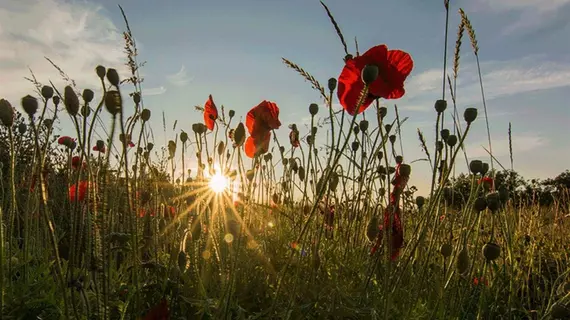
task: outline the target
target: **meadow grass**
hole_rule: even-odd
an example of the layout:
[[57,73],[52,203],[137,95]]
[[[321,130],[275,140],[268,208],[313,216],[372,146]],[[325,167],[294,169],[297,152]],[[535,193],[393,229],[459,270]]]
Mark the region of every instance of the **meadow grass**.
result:
[[[100,77],[102,98],[94,102],[94,90],[81,91],[62,68],[50,61],[68,84],[63,90],[30,77],[37,93],[21,99],[23,113],[14,117],[15,109],[5,100],[0,101],[0,120],[6,159],[2,158],[0,198],[0,256],[2,319],[471,319],[540,319],[569,317],[570,290],[568,192],[563,188],[552,206],[533,201],[518,206],[517,191],[499,183],[492,147],[475,31],[465,12],[461,9],[451,75],[447,75],[449,14],[449,1],[443,1],[446,13],[441,100],[435,101],[434,122],[436,140],[430,143],[418,129],[420,142],[433,171],[429,197],[415,197],[416,188],[406,184],[414,166],[404,161],[400,131],[406,129],[396,106],[389,110],[374,101],[366,118],[333,109],[338,80],[331,78],[326,87],[299,65],[284,58],[285,65],[301,75],[320,94],[326,108],[310,104],[311,132],[303,133],[291,126],[290,141],[279,141],[274,129],[270,149],[251,159],[244,154],[245,130],[233,111],[221,109],[211,131],[203,122],[173,124],[181,130],[158,152],[148,120],[158,114],[145,108],[136,44],[126,17],[125,48],[131,77],[122,80],[115,69],[98,66],[93,76]],[[472,108],[458,110],[456,101],[463,33],[467,32],[479,72],[484,119]],[[489,164],[471,160],[463,147],[473,122],[485,120],[487,125]],[[54,131],[54,123],[61,117],[70,117],[75,131],[72,137],[59,137]],[[404,243],[397,258],[393,258],[393,226],[401,218]],[[326,5],[322,3],[348,56],[349,50],[339,25]],[[465,160],[471,172],[458,177],[455,165]],[[100,120],[105,111],[112,117],[108,126]],[[316,145],[318,135],[327,139],[324,146]],[[369,89],[368,83],[360,97],[362,103]],[[446,93],[451,95],[451,107],[447,110]],[[196,163],[195,172],[186,170]]]

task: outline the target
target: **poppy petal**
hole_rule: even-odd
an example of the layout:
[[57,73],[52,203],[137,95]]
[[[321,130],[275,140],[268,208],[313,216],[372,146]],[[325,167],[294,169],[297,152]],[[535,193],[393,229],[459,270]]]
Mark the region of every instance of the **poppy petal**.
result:
[[213,130],[215,125],[215,121],[217,120],[218,116],[217,108],[213,100],[212,95],[209,95],[209,97],[205,104],[204,109],[204,122],[207,128],[211,131]]
[[399,50],[390,50],[387,55],[387,59],[390,64],[395,67],[399,74],[405,79],[409,75],[412,70],[414,65],[411,56],[407,53],[403,51]]
[[256,147],[253,139],[251,136],[246,139],[245,148],[244,146],[246,155],[250,158],[254,158],[256,151]]

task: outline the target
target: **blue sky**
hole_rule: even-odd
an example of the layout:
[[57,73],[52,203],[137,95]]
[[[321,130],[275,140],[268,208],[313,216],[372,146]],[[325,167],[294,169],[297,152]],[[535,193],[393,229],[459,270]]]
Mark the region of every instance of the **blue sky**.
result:
[[[57,72],[42,57],[47,56],[62,67],[82,87],[98,88],[93,68],[98,64],[117,67],[124,63],[121,32],[125,28],[116,3],[125,9],[138,44],[141,61],[148,61],[143,69],[145,105],[153,111],[155,133],[162,140],[160,112],[165,111],[168,124],[178,120],[179,127],[189,131],[192,123],[200,121],[201,115],[192,108],[206,101],[208,94],[212,94],[217,104],[236,111],[237,115],[244,116],[249,109],[264,99],[275,101],[281,108],[282,134],[285,138],[289,123],[306,124],[309,103],[321,102],[317,93],[298,75],[281,63],[281,57],[286,57],[306,69],[324,85],[330,77],[337,77],[342,68],[343,49],[320,3],[312,0],[247,0],[185,1],[117,0],[111,1],[9,0],[0,2],[0,95],[9,99],[16,105],[20,97],[28,93],[32,87],[23,77],[29,75],[28,67],[32,69],[40,82],[62,84]],[[477,33],[495,155],[504,165],[508,164],[507,130],[509,121],[513,124],[515,169],[528,178],[553,176],[568,168],[570,160],[570,108],[568,104],[570,80],[570,44],[567,37],[570,27],[570,0],[451,0],[450,41],[449,49],[452,56],[459,16],[456,11],[461,7],[467,12]],[[354,37],[357,36],[361,52],[381,43],[409,52],[414,59],[415,67],[406,84],[407,95],[399,100],[383,101],[392,109],[397,102],[402,117],[410,117],[403,127],[404,155],[408,161],[422,157],[416,132],[419,127],[433,145],[434,101],[441,97],[443,34],[445,13],[442,1],[404,0],[328,0],[327,4],[340,25],[349,45],[349,51],[354,52]],[[458,105],[460,112],[466,107],[478,107],[481,115],[467,141],[467,151],[470,158],[488,159],[481,145],[486,145],[486,134],[473,54],[466,35],[463,42],[458,89]],[[416,163],[411,182],[423,188],[429,175],[427,164]],[[63,134],[69,133],[68,123],[63,119],[60,126]],[[175,136],[170,130],[166,138]]]

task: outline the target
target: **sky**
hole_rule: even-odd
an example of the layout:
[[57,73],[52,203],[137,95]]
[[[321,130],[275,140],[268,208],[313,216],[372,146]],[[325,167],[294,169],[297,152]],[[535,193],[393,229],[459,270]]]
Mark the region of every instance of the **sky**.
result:
[[[309,103],[322,103],[318,93],[301,77],[282,63],[282,56],[303,67],[325,86],[329,77],[338,77],[343,66],[344,49],[318,0],[213,0],[207,1],[95,0],[1,0],[0,7],[0,94],[17,106],[20,98],[33,90],[31,83],[25,79],[33,71],[39,82],[46,84],[51,80],[62,89],[64,82],[45,57],[57,64],[82,88],[99,89],[94,67],[99,64],[117,68],[125,75],[122,31],[126,30],[117,3],[124,7],[139,50],[139,62],[147,62],[142,69],[144,103],[153,113],[152,124],[158,144],[203,119],[193,106],[202,105],[211,93],[216,104],[235,111],[242,120],[249,109],[266,99],[279,104],[282,125],[278,135],[285,142],[289,124],[295,123],[306,133]],[[449,55],[451,64],[459,19],[458,8],[464,8],[476,30],[494,154],[505,167],[509,167],[508,124],[512,123],[514,168],[526,178],[550,178],[569,168],[570,158],[570,42],[568,36],[570,29],[570,0],[451,0]],[[417,128],[424,133],[432,149],[435,115],[433,103],[441,97],[445,16],[443,1],[405,0],[326,0],[348,43],[350,52],[355,53],[354,38],[357,37],[361,53],[378,44],[409,52],[414,60],[414,68],[406,82],[406,94],[402,99],[381,101],[389,110],[389,118],[393,119],[394,104],[398,105],[401,118],[408,117],[402,128],[403,154],[407,162],[424,157],[419,146]],[[466,33],[463,42],[457,90],[457,106],[460,113],[467,107],[477,107],[480,115],[467,139],[466,148],[469,159],[489,159],[483,147],[488,145],[475,59]],[[425,190],[429,183],[429,166],[424,162],[414,162],[411,183]],[[58,127],[63,135],[72,133],[69,123],[63,118]],[[162,111],[169,127],[165,135],[162,131]],[[461,158],[458,169],[465,169],[465,159]],[[375,115],[372,108],[364,114],[369,118]],[[171,124],[177,120],[178,128],[173,132]]]

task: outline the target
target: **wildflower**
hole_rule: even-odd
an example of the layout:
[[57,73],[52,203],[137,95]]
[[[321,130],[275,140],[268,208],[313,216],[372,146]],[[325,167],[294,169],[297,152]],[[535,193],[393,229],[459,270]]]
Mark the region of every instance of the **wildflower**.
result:
[[103,140],[97,140],[96,144],[93,148],[93,151],[96,151],[101,153],[105,153],[106,151],[105,145]]
[[[76,194],[77,196],[77,200],[80,202],[84,200],[89,187],[90,187],[90,183],[87,181],[81,181],[77,184],[73,184],[69,189],[69,196],[70,202],[75,202],[76,198]],[[91,186],[93,186],[92,183]]]
[[[352,115],[363,112],[374,100],[379,98],[392,99],[397,99],[402,97],[405,93],[404,82],[407,77],[413,68],[413,61],[410,55],[404,51],[396,50],[388,50],[387,45],[379,45],[370,49],[362,55],[357,57],[347,59],[344,67],[339,77],[338,86],[338,97],[342,106],[348,113]],[[361,105],[357,106],[361,93],[364,89],[365,85],[361,77],[362,72],[367,65],[372,65],[378,68],[378,77],[370,83],[367,96],[365,96]]]
[[70,149],[74,149],[75,147],[75,139],[72,138],[68,136],[60,136],[62,137],[58,138],[58,144],[63,145]]
[[140,218],[144,218],[148,213],[148,216],[153,217],[155,217],[155,213],[154,210],[149,210],[142,208],[139,211],[139,216]]
[[72,157],[71,161],[71,165],[73,169],[78,169],[81,163],[81,160],[79,156],[75,156],[73,157]]
[[172,206],[168,205],[164,207],[164,217],[173,218],[175,218],[176,214],[176,208]]
[[275,103],[265,100],[251,109],[248,113],[246,119],[246,125],[250,134],[246,141],[245,148],[246,155],[251,158],[258,154],[263,154],[267,152],[269,148],[269,144],[271,136],[271,130],[279,128],[281,124],[278,118],[279,114],[279,108]]
[[479,284],[486,286],[488,286],[488,280],[486,278],[482,277],[478,278],[476,277],[474,277],[473,281],[473,285],[475,286],[479,286]]
[[124,144],[126,143],[128,146],[129,147],[134,147],[135,145],[131,140],[131,135],[129,134],[120,134],[119,136],[119,140]]
[[213,100],[212,95],[209,95],[209,97],[205,104],[204,109],[204,122],[207,128],[212,131],[214,129],[215,121],[217,120],[218,116],[218,112],[215,104]]
[[299,132],[296,125],[294,124],[293,123],[290,127],[291,131],[289,135],[290,142],[293,147],[295,148],[300,146],[299,136]]
[[484,189],[484,190],[488,191],[492,189],[493,183],[493,179],[490,177],[483,177],[479,179],[478,182]]

